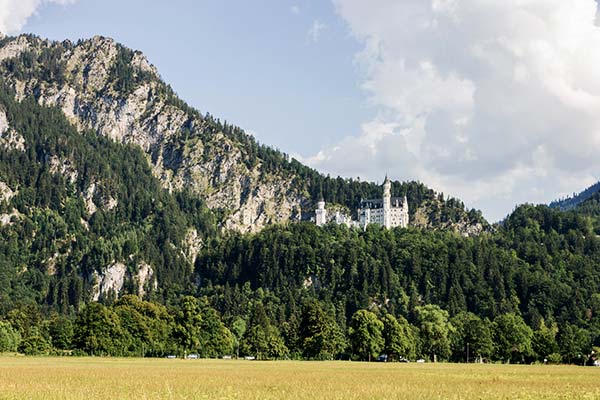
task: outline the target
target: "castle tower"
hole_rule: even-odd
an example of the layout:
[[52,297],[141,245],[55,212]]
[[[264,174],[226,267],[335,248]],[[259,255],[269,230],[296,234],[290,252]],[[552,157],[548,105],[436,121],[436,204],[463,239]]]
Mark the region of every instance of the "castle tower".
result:
[[408,227],[409,221],[409,209],[408,205],[407,196],[405,195],[403,200],[402,213],[402,227],[404,228]]
[[325,208],[325,202],[321,197],[321,199],[317,204],[317,208],[315,212],[316,218],[315,222],[317,226],[322,226],[326,225],[327,221],[327,211]]
[[389,179],[386,174],[385,180],[383,186],[383,224],[385,228],[389,229],[391,226],[391,183]]

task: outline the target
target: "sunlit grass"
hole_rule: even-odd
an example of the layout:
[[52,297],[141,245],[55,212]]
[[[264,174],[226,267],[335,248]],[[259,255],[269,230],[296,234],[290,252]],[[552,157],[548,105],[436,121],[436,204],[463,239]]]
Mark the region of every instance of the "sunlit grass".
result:
[[500,365],[410,364],[339,362],[258,362],[254,361],[80,358],[46,358],[2,357],[0,361],[0,399],[269,399],[515,399],[600,399],[600,369],[569,366],[518,366]]

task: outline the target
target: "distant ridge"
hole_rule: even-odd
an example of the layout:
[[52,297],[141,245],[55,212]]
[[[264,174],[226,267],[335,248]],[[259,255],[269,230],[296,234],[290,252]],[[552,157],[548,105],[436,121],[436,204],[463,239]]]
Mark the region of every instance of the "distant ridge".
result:
[[596,183],[579,193],[567,198],[556,200],[550,203],[549,207],[562,210],[564,211],[573,209],[582,203],[589,199],[595,194],[600,192],[600,182],[596,182]]

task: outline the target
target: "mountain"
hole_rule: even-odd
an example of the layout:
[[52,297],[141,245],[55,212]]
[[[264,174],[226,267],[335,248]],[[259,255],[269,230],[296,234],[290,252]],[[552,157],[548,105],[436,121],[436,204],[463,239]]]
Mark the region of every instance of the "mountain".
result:
[[[299,219],[302,199],[297,190],[289,190],[291,177],[281,173],[264,174],[261,161],[251,153],[258,147],[241,130],[220,123],[208,115],[202,116],[179,99],[168,85],[161,80],[155,68],[138,52],[131,51],[110,39],[99,37],[74,44],[67,41],[60,43],[47,41],[31,36],[3,39],[0,49],[1,71],[6,83],[15,91],[17,100],[33,97],[42,105],[58,107],[79,131],[89,129],[116,142],[138,146],[146,153],[154,174],[169,191],[189,190],[202,196],[210,208],[220,210],[224,215],[224,226],[231,229],[256,230],[273,221]],[[70,160],[59,160],[66,164]]]
[[[372,183],[326,177],[278,151],[259,144],[241,129],[189,107],[161,78],[155,67],[139,52],[131,50],[108,38],[98,37],[89,40],[54,42],[27,35],[0,39],[0,73],[6,85],[14,91],[17,101],[33,97],[40,105],[57,107],[79,132],[89,130],[118,143],[137,146],[144,152],[154,174],[164,188],[173,193],[187,191],[202,199],[208,207],[218,214],[221,228],[243,232],[258,232],[269,224],[305,220],[312,217],[316,199],[322,195],[328,203],[336,203],[353,213],[361,198],[381,196],[381,188]],[[414,225],[432,229],[450,229],[466,234],[478,234],[488,225],[477,210],[467,211],[462,203],[455,199],[446,199],[418,182],[394,182],[394,195],[407,195]],[[54,161],[59,169],[65,169],[73,161],[64,157]]]
[[573,196],[551,202],[549,205],[552,208],[556,208],[562,210],[569,210],[575,208],[589,199],[595,195],[600,192],[600,182],[598,182],[593,185],[589,187],[581,192],[577,194],[573,194]]
[[[0,249],[0,294],[5,304],[31,300],[64,310],[91,299],[107,301],[125,293],[136,293],[164,302],[197,290],[196,262],[210,241],[229,232],[259,232],[268,225],[311,219],[315,200],[322,197],[345,212],[351,214],[361,199],[381,196],[381,187],[372,183],[325,176],[278,151],[259,144],[239,128],[200,113],[180,100],[141,53],[129,50],[110,39],[98,37],[76,43],[47,41],[30,35],[0,39]],[[459,200],[446,198],[418,182],[393,182],[393,196],[407,195],[414,227],[454,231],[467,235],[478,234],[488,226],[477,210],[467,211]]]
[[[320,228],[311,222],[315,201],[322,196],[332,207],[352,215],[361,198],[380,197],[382,188],[374,183],[323,175],[276,150],[259,144],[241,129],[194,110],[178,98],[141,53],[130,50],[106,38],[57,43],[26,35],[0,39],[0,325],[2,335],[8,322],[24,339],[54,341],[53,322],[120,326],[119,319],[94,300],[117,309],[128,304],[156,317],[169,311],[185,326],[186,294],[201,298],[208,324],[220,319],[230,328],[261,325],[295,355],[304,352],[301,328],[307,309],[319,310],[342,346],[354,313],[369,310],[383,317],[390,314],[417,325],[422,309],[436,304],[458,325],[469,311],[493,328],[507,320],[521,319],[531,334],[550,345],[536,349],[538,360],[554,354],[569,361],[600,343],[600,193],[592,194],[567,211],[543,206],[520,205],[502,224],[491,229],[478,211],[466,209],[460,200],[450,199],[418,182],[392,182],[392,196],[408,196],[411,227],[387,230],[371,225],[365,231],[332,224]],[[122,324],[144,336],[145,326],[131,323],[129,311],[121,309]],[[135,294],[164,306],[141,304],[124,294]],[[456,338],[456,360],[465,342]],[[139,354],[134,346],[126,354]],[[106,317],[95,321],[94,313]]]

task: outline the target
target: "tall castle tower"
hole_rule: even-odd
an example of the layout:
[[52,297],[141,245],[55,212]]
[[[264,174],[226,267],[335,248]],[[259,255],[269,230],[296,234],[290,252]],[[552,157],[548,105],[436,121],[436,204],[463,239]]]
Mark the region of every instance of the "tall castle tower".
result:
[[391,183],[389,179],[386,174],[385,180],[383,186],[383,223],[384,227],[389,229],[392,225],[391,216]]
[[403,199],[403,204],[401,218],[401,226],[405,228],[408,227],[409,223],[409,211],[407,198],[406,194]]

